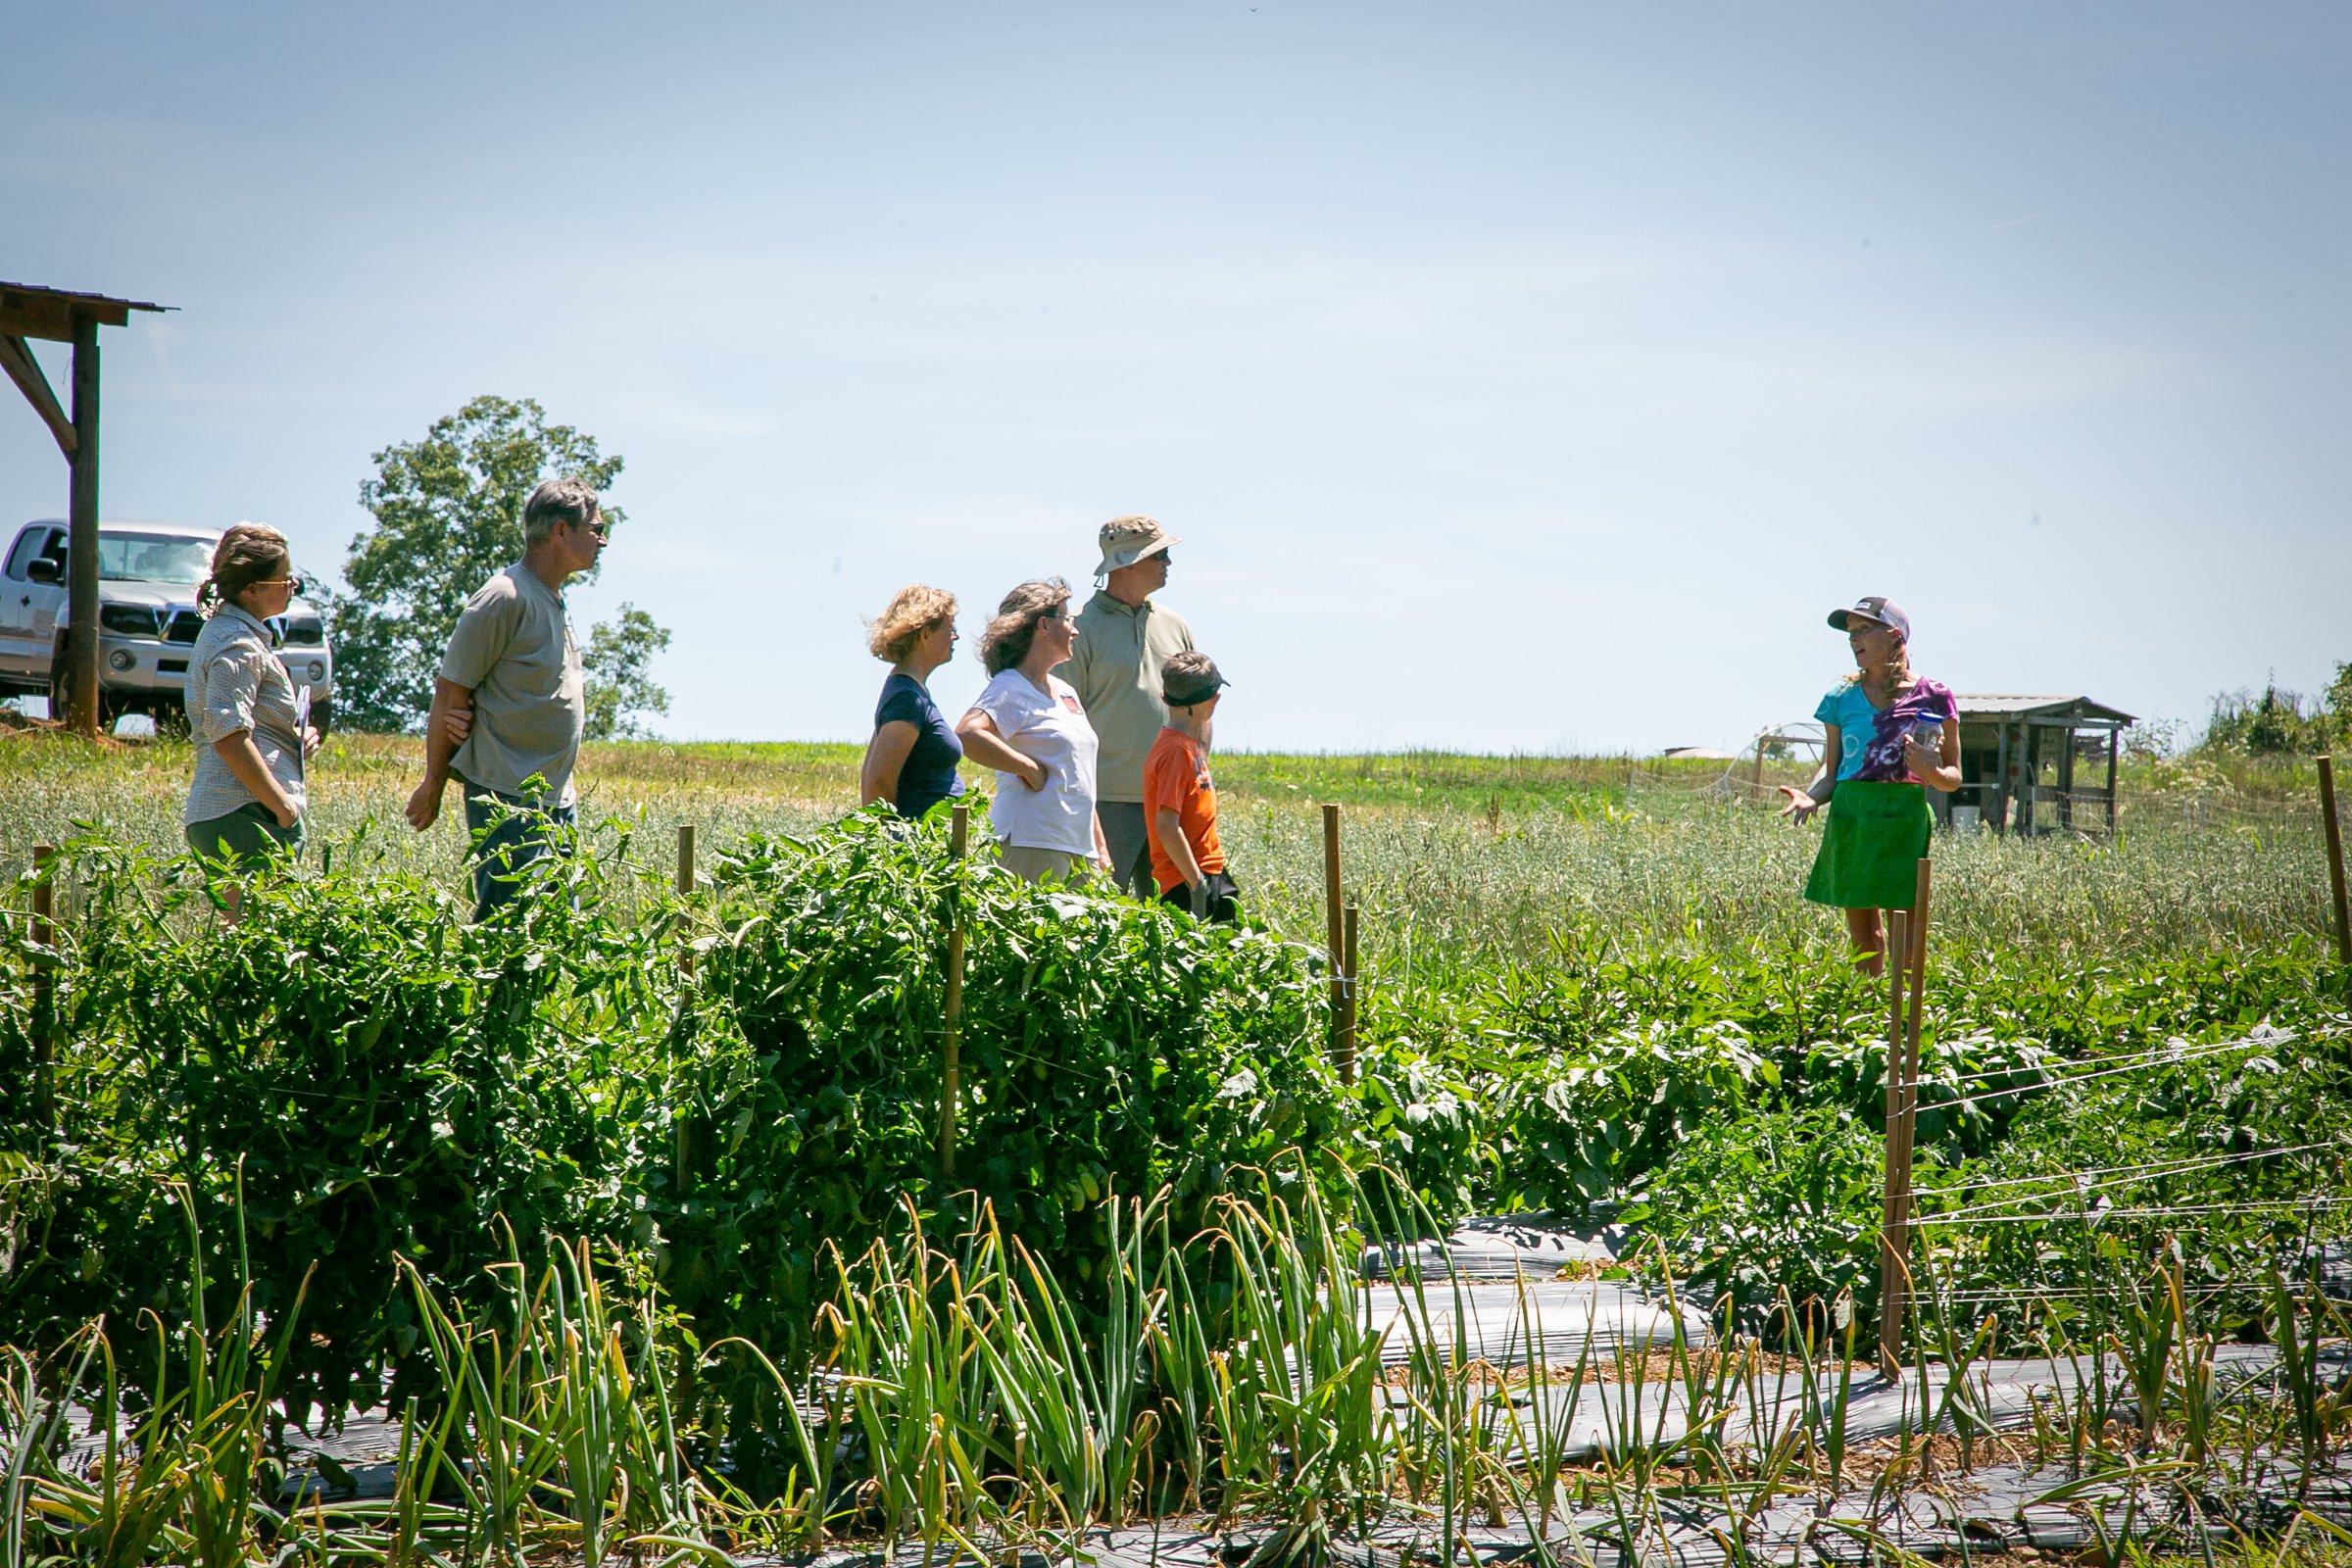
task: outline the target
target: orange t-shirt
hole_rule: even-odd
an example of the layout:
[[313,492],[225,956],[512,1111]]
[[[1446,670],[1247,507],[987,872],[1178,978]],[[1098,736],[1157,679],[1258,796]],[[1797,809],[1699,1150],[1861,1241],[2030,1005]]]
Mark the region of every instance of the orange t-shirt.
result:
[[1225,863],[1216,830],[1216,797],[1204,747],[1173,726],[1161,728],[1148,755],[1144,772],[1143,804],[1153,875],[1159,891],[1167,893],[1182,884],[1181,874],[1159,841],[1158,812],[1166,808],[1178,811],[1184,835],[1202,873],[1223,871]]

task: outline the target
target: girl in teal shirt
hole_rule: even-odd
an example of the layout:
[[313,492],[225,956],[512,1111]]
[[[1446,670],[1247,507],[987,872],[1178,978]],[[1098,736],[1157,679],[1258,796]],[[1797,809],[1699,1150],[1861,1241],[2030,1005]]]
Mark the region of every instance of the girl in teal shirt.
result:
[[1803,791],[1782,786],[1789,801],[1784,814],[1800,823],[1825,805],[1831,808],[1827,827],[1804,897],[1844,910],[1851,944],[1861,966],[1874,976],[1883,973],[1886,940],[1880,910],[1912,908],[1916,900],[1917,862],[1928,856],[1934,824],[1924,789],[1951,792],[1961,783],[1956,704],[1948,688],[1911,673],[1906,656],[1910,621],[1899,606],[1882,596],[1865,596],[1853,609],[1831,612],[1829,625],[1846,633],[1858,669],[1824,697],[1814,715],[1826,727],[1823,772]]

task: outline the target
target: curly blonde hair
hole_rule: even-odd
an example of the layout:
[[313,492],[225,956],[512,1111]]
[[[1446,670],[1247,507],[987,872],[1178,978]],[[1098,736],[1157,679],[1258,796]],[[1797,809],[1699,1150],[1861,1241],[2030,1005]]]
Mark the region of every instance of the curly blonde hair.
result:
[[871,655],[895,665],[906,658],[921,637],[940,625],[954,621],[958,604],[952,593],[918,583],[904,588],[897,593],[879,617],[869,624],[867,644]]
[[1057,576],[1025,581],[1008,592],[981,637],[978,653],[991,675],[1018,666],[1029,655],[1038,620],[1069,601],[1070,589],[1066,579]]
[[216,546],[209,574],[196,593],[199,607],[208,615],[223,602],[232,602],[255,583],[282,578],[291,574],[290,545],[281,532],[261,523],[241,522],[228,528]]

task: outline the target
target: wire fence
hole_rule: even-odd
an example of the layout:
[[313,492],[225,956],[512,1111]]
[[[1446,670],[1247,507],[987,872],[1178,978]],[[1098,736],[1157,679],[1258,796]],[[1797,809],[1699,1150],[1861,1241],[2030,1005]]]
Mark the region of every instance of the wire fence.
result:
[[[2090,835],[2114,831],[2176,830],[2198,834],[2238,833],[2260,837],[2321,835],[2324,823],[2318,801],[2255,797],[2225,789],[2119,789],[2111,808],[2106,791],[2033,786],[2035,829]],[[1797,774],[1782,762],[1769,762],[1761,768],[1750,759],[1733,759],[1711,772],[1678,770],[1652,762],[1635,761],[1628,764],[1626,784],[1628,805],[1711,804],[1726,808],[1780,811],[1789,804],[1786,786],[1801,789],[1812,773]]]

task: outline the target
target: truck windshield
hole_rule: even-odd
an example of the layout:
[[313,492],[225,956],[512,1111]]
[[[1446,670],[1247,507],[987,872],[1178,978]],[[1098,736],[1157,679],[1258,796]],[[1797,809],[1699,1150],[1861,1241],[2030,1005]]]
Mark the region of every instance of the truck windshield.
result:
[[133,580],[184,585],[197,585],[209,574],[213,542],[199,538],[111,532],[102,532],[99,539],[100,578],[107,580]]

